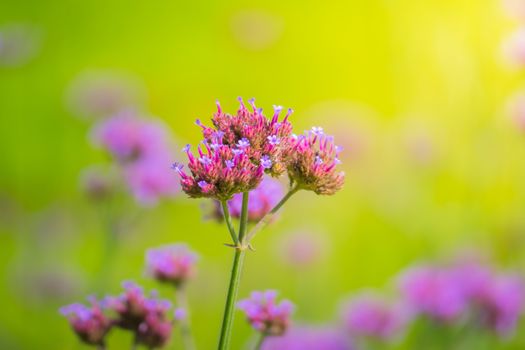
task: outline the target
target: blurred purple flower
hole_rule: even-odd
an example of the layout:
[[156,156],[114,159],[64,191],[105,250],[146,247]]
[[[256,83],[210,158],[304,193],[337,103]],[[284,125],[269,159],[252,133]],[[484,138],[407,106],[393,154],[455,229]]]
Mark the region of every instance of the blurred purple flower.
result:
[[124,168],[124,175],[127,183],[133,195],[138,203],[147,206],[154,205],[158,202],[160,198],[176,196],[180,188],[177,180],[169,170],[168,166],[170,162],[170,155],[166,153],[160,153],[152,157],[145,158],[140,161],[130,164]]
[[79,338],[86,344],[102,346],[104,345],[106,335],[112,327],[112,323],[104,314],[98,302],[94,299],[90,299],[92,306],[90,307],[78,303],[65,306],[60,309],[60,313],[68,319],[72,328]]
[[514,275],[500,275],[493,278],[484,288],[479,294],[475,305],[477,311],[481,313],[482,321],[485,325],[502,336],[509,336],[516,328],[519,317],[524,313],[525,299],[525,285],[522,278]]
[[163,346],[168,340],[171,334],[172,326],[172,322],[167,319],[168,312],[171,307],[171,303],[166,300],[158,299],[155,292],[148,298],[144,293],[142,288],[131,282],[123,282],[125,290],[119,297],[107,297],[104,302],[107,308],[112,310],[116,313],[118,317],[115,323],[118,327],[134,332],[137,342],[151,348],[155,348]]
[[281,335],[285,333],[290,324],[290,318],[294,308],[293,304],[287,300],[283,300],[277,304],[277,291],[268,290],[263,292],[257,291],[252,292],[249,298],[238,301],[237,307],[245,313],[248,321],[254,329],[266,335],[270,335],[274,336]]
[[138,118],[133,112],[127,111],[119,114],[96,125],[93,131],[94,142],[106,149],[117,161],[121,165],[124,178],[132,193],[139,203],[145,205],[151,205],[156,203],[160,197],[175,195],[179,188],[177,180],[168,170],[171,159],[171,142],[166,126],[157,121]]
[[345,307],[343,311],[343,320],[350,334],[357,336],[369,337],[379,339],[385,341],[389,341],[399,337],[404,331],[405,326],[410,319],[409,313],[399,304],[392,304],[381,298],[371,293],[368,293],[359,295],[351,300]]
[[[248,219],[251,221],[256,222],[263,218],[282,198],[284,194],[283,186],[280,182],[269,177],[264,177],[258,187],[249,193],[248,212]],[[234,195],[232,199],[228,203],[232,217],[239,218],[241,213],[242,205],[242,194],[239,193]]]
[[263,342],[262,350],[346,350],[350,350],[354,349],[349,339],[340,331],[336,329],[327,327],[298,326],[300,327],[293,327],[284,335],[280,337],[269,337]]
[[148,120],[140,118],[136,113],[130,110],[120,112],[109,119],[101,121],[95,126],[92,132],[94,143],[102,147],[118,161],[124,164],[155,156],[158,152],[165,153],[169,149],[168,134],[166,126],[156,120]]
[[467,309],[469,301],[465,292],[462,282],[457,275],[449,273],[446,269],[435,267],[416,267],[404,272],[401,277],[399,286],[402,294],[406,302],[413,308],[415,312],[421,313],[443,322],[450,322],[454,321],[464,313]]
[[153,249],[149,249],[146,254],[146,258],[147,270],[150,275],[162,282],[167,282],[175,285],[176,286],[181,286],[190,278],[195,274],[195,265],[199,257],[184,244],[174,244]]

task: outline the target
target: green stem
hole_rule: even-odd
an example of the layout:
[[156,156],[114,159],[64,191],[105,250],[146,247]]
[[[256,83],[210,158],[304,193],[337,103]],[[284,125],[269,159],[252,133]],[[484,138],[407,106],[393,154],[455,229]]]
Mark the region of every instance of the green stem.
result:
[[223,200],[221,203],[222,208],[224,217],[228,228],[228,230],[235,245],[239,244],[238,240],[232,221],[227,201]]
[[255,345],[254,350],[259,350],[261,349],[265,339],[266,339],[266,335],[265,333],[261,333]]
[[257,233],[269,223],[271,222],[275,215],[279,210],[294,194],[300,190],[299,186],[294,186],[296,187],[291,188],[285,196],[273,207],[271,211],[266,214],[249,232],[246,237],[246,242],[250,242]]
[[[225,350],[229,349],[232,328],[234,316],[234,309],[240,283],[241,274],[245,255],[245,249],[236,248],[234,257],[229,286],[224,313],[223,318],[219,343],[218,348],[220,350]],[[241,215],[238,241],[242,243],[245,233],[246,233],[248,212],[248,192],[243,192],[243,198]]]
[[180,321],[180,327],[181,337],[183,344],[185,350],[195,350],[195,344],[194,339],[192,335],[189,310],[189,305],[187,299],[187,295],[184,286],[182,286],[175,289],[177,306],[184,309],[186,313],[186,317]]

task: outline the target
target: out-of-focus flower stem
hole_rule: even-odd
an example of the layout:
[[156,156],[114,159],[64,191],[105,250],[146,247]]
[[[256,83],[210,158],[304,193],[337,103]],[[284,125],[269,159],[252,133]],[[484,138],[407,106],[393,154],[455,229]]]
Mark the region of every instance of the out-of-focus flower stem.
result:
[[265,338],[266,340],[266,335],[265,333],[261,333],[255,344],[254,350],[258,350],[262,349],[262,345],[263,345]]
[[284,204],[296,193],[300,190],[300,187],[296,185],[290,189],[282,199],[273,207],[271,211],[266,214],[250,231],[246,236],[245,240],[241,241],[242,245],[244,241],[248,245],[249,243],[259,231],[272,221],[275,215]]
[[118,225],[117,221],[114,216],[109,203],[105,213],[104,224],[104,240],[103,253],[101,259],[101,273],[97,285],[99,291],[103,291],[107,286],[110,275],[113,262],[114,255],[118,245]]
[[[225,350],[229,349],[232,325],[233,325],[234,308],[237,297],[245,254],[246,250],[242,246],[238,246],[235,250],[234,260],[231,273],[229,286],[224,313],[223,318],[219,343],[218,348],[220,350]],[[242,244],[247,229],[248,207],[249,192],[243,192],[243,198],[238,239],[238,243]]]
[[187,294],[184,285],[176,288],[175,295],[176,293],[176,302],[178,307],[184,309],[186,313],[185,317],[180,322],[180,327],[181,337],[183,344],[185,350],[195,350],[195,342],[191,330],[191,325],[189,309],[189,305],[187,299]]

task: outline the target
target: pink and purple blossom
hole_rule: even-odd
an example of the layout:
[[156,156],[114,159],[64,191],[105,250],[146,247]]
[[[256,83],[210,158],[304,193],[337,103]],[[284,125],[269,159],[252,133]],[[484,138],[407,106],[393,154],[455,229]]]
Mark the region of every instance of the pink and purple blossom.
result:
[[187,280],[194,276],[195,272],[195,266],[198,259],[197,254],[193,252],[184,244],[173,244],[153,249],[149,249],[146,254],[147,273],[159,281],[169,283],[178,287],[183,286]]
[[332,137],[324,134],[323,128],[317,127],[313,127],[311,131],[307,132],[303,135],[296,136],[290,138],[290,145],[285,152],[286,165],[291,182],[300,188],[324,195],[332,195],[341,189],[344,183],[344,172],[337,171],[336,167],[340,163],[339,156],[341,148],[335,145]]
[[443,322],[451,322],[455,321],[467,311],[469,304],[469,300],[461,281],[457,275],[451,273],[445,268],[423,266],[410,269],[402,274],[399,285],[400,290],[406,302],[415,312],[423,314]]
[[267,337],[264,342],[261,349],[265,350],[351,350],[356,349],[352,345],[351,340],[343,334],[343,332],[335,328],[328,327],[308,326],[300,326],[296,327],[292,327],[287,333],[282,336],[276,337]]
[[155,348],[163,346],[168,340],[171,334],[173,322],[168,320],[167,316],[172,304],[166,300],[158,299],[156,293],[152,293],[150,297],[146,296],[141,287],[131,282],[124,282],[123,286],[125,290],[119,297],[107,297],[105,301],[106,307],[116,313],[117,317],[115,321],[115,325],[121,328],[134,332],[136,341],[150,348]]
[[237,303],[237,307],[244,312],[250,325],[259,332],[266,335],[275,336],[284,334],[290,325],[291,321],[290,318],[294,308],[293,304],[287,300],[282,300],[279,304],[277,301],[277,292],[272,290],[252,292],[249,298],[241,300]]
[[[251,160],[253,162],[258,165],[262,164],[266,172],[274,176],[280,175],[285,171],[285,167],[283,163],[282,153],[289,145],[289,140],[292,130],[292,126],[288,119],[293,111],[290,108],[282,120],[279,120],[281,112],[283,108],[280,106],[274,106],[274,112],[272,117],[268,118],[263,114],[262,109],[256,107],[254,98],[248,101],[252,109],[247,108],[243,101],[239,97],[240,107],[235,115],[231,115],[223,112],[218,102],[217,104],[218,110],[215,114],[212,119],[213,128],[205,126],[198,121],[198,125],[201,126],[204,138],[209,143],[220,143],[238,149],[243,150]],[[221,137],[218,139],[217,134]]]
[[[284,194],[284,190],[283,186],[280,182],[269,177],[264,177],[258,187],[249,193],[248,212],[248,220],[256,222],[262,219],[282,198]],[[235,194],[228,204],[230,211],[232,217],[239,218],[241,214],[242,204],[242,194]]]
[[78,303],[65,306],[60,309],[60,313],[64,316],[67,317],[73,330],[82,341],[87,344],[100,346],[104,346],[105,341],[105,337],[112,327],[112,323],[108,317],[103,312],[99,302],[93,298],[90,298],[92,306],[90,307]]
[[350,333],[355,336],[368,337],[388,341],[398,338],[404,331],[406,325],[410,318],[408,314],[400,304],[396,303],[391,303],[380,297],[370,293],[366,293],[354,297],[345,307],[343,311],[343,320],[346,327]]
[[109,119],[101,121],[94,129],[93,134],[94,141],[110,153],[120,166],[122,175],[135,199],[142,205],[155,205],[160,198],[174,196],[178,191],[179,187],[177,182],[168,171],[171,158],[171,141],[166,127],[161,123],[155,120],[149,120],[140,118],[130,111],[124,111]]

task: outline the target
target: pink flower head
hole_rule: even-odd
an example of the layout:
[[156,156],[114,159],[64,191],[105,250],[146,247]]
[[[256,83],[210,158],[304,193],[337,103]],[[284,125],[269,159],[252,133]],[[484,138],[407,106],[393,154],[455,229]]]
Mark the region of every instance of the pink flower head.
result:
[[457,276],[446,269],[434,267],[417,267],[407,271],[401,276],[400,283],[400,290],[409,305],[417,312],[430,316],[437,320],[444,322],[453,322],[467,310],[469,302],[468,295],[465,291],[464,286]]
[[494,277],[490,284],[487,284],[485,290],[479,295],[476,305],[481,314],[484,324],[502,336],[507,336],[515,330],[519,317],[524,313],[525,299],[525,285],[522,278],[514,275],[502,275]]
[[169,310],[171,306],[169,302],[161,300],[151,299],[147,301],[147,313],[142,321],[138,326],[136,333],[137,343],[142,344],[151,349],[162,347],[167,343],[171,335],[173,325],[172,321],[169,321],[167,317]]
[[[249,193],[248,212],[248,219],[251,221],[256,222],[263,218],[282,198],[284,194],[283,185],[278,181],[268,177],[264,177],[258,187]],[[239,218],[241,214],[242,204],[242,194],[235,194],[232,199],[228,203],[231,215],[236,218]]]
[[368,294],[363,294],[350,301],[350,302],[345,308],[343,314],[343,318],[347,328],[352,335],[359,336],[370,337],[385,340],[391,340],[401,334],[409,318],[407,313],[403,311],[402,306],[395,304],[391,304],[384,300],[376,296]]
[[302,189],[313,191],[318,194],[331,195],[341,189],[344,183],[344,172],[339,172],[335,169],[340,162],[338,158],[341,148],[334,145],[333,137],[325,135],[323,129],[319,127],[314,127],[309,131],[302,135],[291,138],[290,146],[285,152],[288,174],[292,183],[296,183]]
[[202,146],[198,146],[198,154],[196,157],[190,150],[189,145],[184,148],[189,160],[188,167],[191,173],[187,174],[184,170],[182,164],[174,163],[173,168],[180,176],[180,181],[183,191],[193,198],[205,197],[217,199],[219,201],[231,199],[234,194],[251,190],[257,187],[261,180],[264,173],[264,167],[253,163],[250,159],[245,148],[238,148],[223,144],[211,144],[207,142]]
[[167,197],[171,197],[176,195],[180,188],[177,181],[169,171],[170,155],[166,153],[158,153],[157,155],[143,159],[134,163],[130,164],[123,169],[124,176],[130,190],[137,202],[145,206],[156,205],[160,198]]
[[197,123],[202,129],[205,140],[211,144],[222,144],[243,150],[251,161],[258,165],[262,165],[265,171],[274,176],[282,174],[286,168],[283,163],[282,154],[285,149],[289,146],[289,140],[292,130],[292,126],[288,119],[289,115],[293,112],[290,108],[283,119],[279,121],[279,116],[282,110],[282,106],[274,106],[274,112],[271,118],[266,118],[261,109],[256,108],[254,99],[248,100],[251,106],[251,110],[246,107],[241,98],[239,98],[240,104],[240,108],[234,116],[223,112],[218,102],[217,104],[218,110],[212,118],[213,128],[205,126],[198,121]]
[[90,299],[93,306],[89,307],[82,304],[72,304],[61,308],[60,312],[63,316],[67,317],[73,330],[82,341],[87,344],[103,346],[106,334],[111,330],[112,323],[104,314],[98,302],[94,299]]
[[264,350],[350,350],[354,349],[350,341],[343,333],[336,329],[327,327],[302,326],[298,327],[292,327],[285,335],[278,337],[268,337],[264,342],[262,348]]
[[251,293],[250,298],[239,301],[237,307],[245,313],[248,321],[255,330],[267,335],[281,335],[285,333],[290,324],[290,317],[294,307],[290,301],[284,300],[279,303],[276,302],[277,292],[270,290],[262,292],[256,291]]
[[168,136],[165,127],[160,122],[138,118],[133,111],[125,111],[119,113],[113,117],[102,121],[96,125],[93,131],[93,136],[95,143],[105,149],[118,161],[124,164],[135,161],[155,155],[159,152],[165,152],[169,149]]
[[146,256],[147,266],[147,270],[149,274],[159,281],[173,284],[176,286],[181,286],[190,278],[195,274],[195,264],[198,259],[198,255],[189,250],[187,246],[183,244],[174,244],[154,249],[148,250]]

